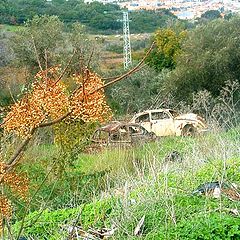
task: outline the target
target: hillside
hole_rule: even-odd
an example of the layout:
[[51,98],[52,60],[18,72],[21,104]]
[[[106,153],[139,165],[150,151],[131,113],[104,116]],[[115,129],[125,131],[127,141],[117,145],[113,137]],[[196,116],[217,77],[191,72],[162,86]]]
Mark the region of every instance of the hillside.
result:
[[[0,12],[3,13],[0,17],[0,24],[22,25],[27,21],[33,19],[35,15],[42,16],[40,15],[56,16],[68,26],[76,22],[79,22],[87,28],[91,33],[114,34],[122,34],[122,10],[118,5],[112,4],[105,4],[95,1],[88,3],[84,3],[84,1],[74,0],[65,1],[55,0],[51,1],[51,2],[43,0],[36,1],[32,0],[17,0],[13,1],[5,0],[0,2]],[[157,11],[135,11],[130,13],[130,27],[132,33],[138,33],[153,32],[158,28],[167,26],[169,21],[174,21],[178,18],[168,10],[164,9]]]

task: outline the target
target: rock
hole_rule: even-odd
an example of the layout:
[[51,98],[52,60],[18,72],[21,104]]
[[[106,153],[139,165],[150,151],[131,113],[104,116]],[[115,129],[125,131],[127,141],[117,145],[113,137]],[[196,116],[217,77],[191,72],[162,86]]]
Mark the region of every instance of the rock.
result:
[[170,152],[169,154],[165,156],[165,161],[178,162],[182,162],[183,159],[182,158],[181,154],[177,151],[173,150],[175,151]]

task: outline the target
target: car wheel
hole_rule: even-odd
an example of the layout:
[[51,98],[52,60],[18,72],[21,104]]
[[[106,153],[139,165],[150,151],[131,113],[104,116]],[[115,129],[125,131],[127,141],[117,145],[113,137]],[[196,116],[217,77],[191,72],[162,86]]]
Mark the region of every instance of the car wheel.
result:
[[156,140],[157,136],[154,132],[150,132],[149,135],[150,139],[152,140]]
[[184,136],[196,136],[197,132],[196,128],[194,126],[190,125],[186,125],[182,130],[181,135]]

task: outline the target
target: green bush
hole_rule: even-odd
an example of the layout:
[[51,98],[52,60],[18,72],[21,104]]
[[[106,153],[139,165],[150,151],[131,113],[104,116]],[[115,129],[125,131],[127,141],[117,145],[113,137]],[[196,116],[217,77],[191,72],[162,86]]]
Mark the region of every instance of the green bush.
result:
[[[27,237],[32,237],[35,239],[44,239],[53,240],[64,239],[67,235],[67,228],[73,226],[80,226],[87,230],[90,227],[100,228],[105,226],[107,223],[106,219],[110,214],[114,205],[116,200],[112,199],[108,199],[106,200],[93,202],[93,203],[82,205],[76,208],[70,208],[62,209],[51,211],[47,209],[43,211],[36,211],[27,215],[27,216],[24,222],[24,230],[23,235]],[[16,234],[19,230],[21,225],[21,221],[18,221],[13,227]],[[80,217],[77,216],[80,214]]]
[[176,226],[172,226],[167,232],[164,228],[160,228],[157,232],[147,235],[145,239],[167,239],[196,240],[196,239],[201,240],[210,240],[214,239],[218,240],[231,240],[240,239],[240,219],[229,216],[225,214],[220,215],[220,214],[214,213],[206,217],[207,216],[196,216],[190,219],[183,220],[176,224]]

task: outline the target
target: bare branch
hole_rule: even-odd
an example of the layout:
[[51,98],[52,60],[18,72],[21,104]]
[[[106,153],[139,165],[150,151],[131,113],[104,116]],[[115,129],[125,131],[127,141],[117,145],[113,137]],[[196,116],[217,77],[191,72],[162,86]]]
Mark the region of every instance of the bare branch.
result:
[[155,44],[155,43],[154,41],[144,57],[142,59],[136,66],[124,74],[120,76],[119,76],[111,81],[107,83],[101,87],[100,87],[96,89],[92,92],[91,91],[90,95],[96,92],[113,84],[127,77],[133,73],[139,70],[139,69],[152,50]]
[[48,70],[48,61],[47,50],[45,49],[44,53],[45,51],[45,68],[46,74],[46,78],[47,80]]
[[25,149],[25,148],[31,139],[34,132],[35,132],[36,128],[33,128],[30,132],[28,136],[25,139],[20,146],[15,152],[13,156],[11,157],[7,163],[6,170],[8,170],[14,166],[18,160],[20,155],[21,155],[21,154]]
[[69,61],[61,74],[58,78],[53,85],[54,86],[61,80],[68,68],[72,61],[74,56],[76,53],[76,49],[74,49],[74,51]]
[[34,38],[33,39],[33,35],[32,37],[33,44],[35,55],[36,55],[36,59],[38,63],[38,65],[41,71],[43,71],[43,69],[41,65],[41,64],[37,50]]
[[91,60],[92,60],[92,57],[94,52],[94,48],[93,48],[90,55],[89,60],[88,58],[87,68],[89,68]]
[[50,122],[42,123],[37,127],[40,128],[41,128],[53,125],[60,122],[61,121],[68,117],[71,113],[71,111],[70,111],[66,113],[60,117]]

